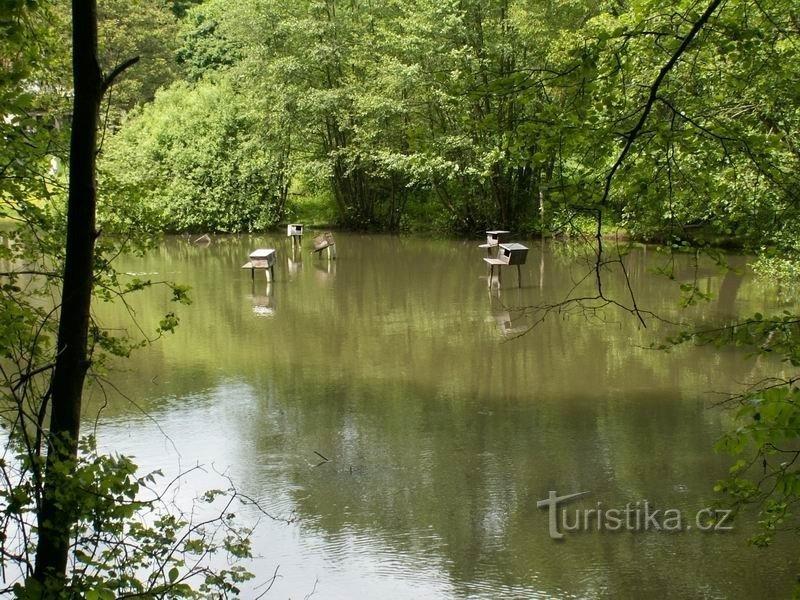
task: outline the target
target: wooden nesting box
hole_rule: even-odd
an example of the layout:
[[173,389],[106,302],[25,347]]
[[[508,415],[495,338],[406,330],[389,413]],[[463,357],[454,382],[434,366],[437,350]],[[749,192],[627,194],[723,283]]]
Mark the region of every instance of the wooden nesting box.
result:
[[264,268],[272,266],[275,264],[276,256],[276,249],[257,249],[249,254],[249,257],[255,268]]
[[487,255],[491,256],[492,250],[498,247],[500,243],[502,237],[510,232],[503,230],[491,230],[486,232],[486,242],[479,245],[479,247],[487,249]]
[[274,278],[274,267],[276,260],[276,249],[257,249],[249,254],[249,262],[243,265],[242,268],[251,270],[251,277],[254,278],[256,269],[265,270],[267,277],[270,281]]
[[288,224],[287,227],[287,237],[302,236],[303,234],[303,228],[304,228],[303,224]]
[[486,246],[497,246],[501,243],[501,238],[511,232],[502,230],[501,230],[491,230],[486,232],[487,237]]
[[527,256],[528,250],[526,246],[517,243],[499,244],[496,258],[488,257],[483,259],[490,267],[488,282],[490,288],[494,280],[494,267],[498,266],[498,274],[497,281],[499,286],[501,274],[501,267],[506,266],[516,265],[518,274],[518,283],[521,288],[521,265],[525,264]]
[[316,236],[313,241],[313,248],[312,252],[321,254],[322,251],[327,249],[328,259],[336,259],[336,245],[332,233],[326,231],[326,233]]
[[507,244],[500,244],[498,250],[497,258],[505,264],[512,265],[523,265],[526,261],[528,250],[526,246],[516,243],[509,243]]

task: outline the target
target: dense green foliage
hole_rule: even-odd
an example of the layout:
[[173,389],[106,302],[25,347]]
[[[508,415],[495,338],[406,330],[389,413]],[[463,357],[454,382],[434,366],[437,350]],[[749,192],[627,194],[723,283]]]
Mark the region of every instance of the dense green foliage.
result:
[[[231,561],[249,556],[249,532],[234,524],[231,509],[237,496],[235,490],[212,491],[197,500],[196,512],[172,505],[159,489],[158,474],[136,475],[136,466],[128,457],[97,454],[92,436],[81,439],[79,453],[61,461],[64,440],[54,437],[47,421],[55,406],[54,379],[57,358],[65,353],[56,348],[66,256],[65,182],[59,166],[68,160],[70,82],[64,78],[70,53],[64,54],[64,5],[25,1],[0,4],[0,138],[0,218],[4,220],[0,235],[0,436],[4,445],[0,461],[0,595],[27,599],[192,597],[238,593],[238,584],[251,576],[240,566],[220,567],[211,565],[210,557],[225,554]],[[107,196],[101,200],[102,209],[91,268],[86,267],[95,291],[93,302],[117,300],[125,304],[127,295],[159,283],[171,288],[175,302],[188,302],[185,288],[172,283],[133,278],[117,273],[111,263],[120,253],[141,253],[152,243],[153,214],[132,204],[124,183],[108,176]],[[132,336],[109,330],[92,318],[87,343],[90,382],[102,389],[108,358],[125,355],[175,328],[179,318],[169,311],[156,326]],[[43,516],[43,506],[50,500],[59,506],[69,543],[66,571],[38,577],[37,543],[51,524]]]
[[161,226],[173,230],[191,230],[248,231],[264,229],[275,224],[282,214],[288,192],[287,167],[278,156],[269,153],[255,133],[259,128],[260,118],[229,80],[219,82],[203,81],[193,86],[182,82],[158,94],[158,110],[151,106],[143,107],[117,137],[129,143],[123,148],[115,144],[108,153],[116,165],[125,164],[127,168],[113,172],[119,182],[132,188],[140,186],[153,191],[151,205]]
[[[644,238],[733,238],[740,244],[794,244],[798,156],[794,135],[798,124],[798,89],[792,76],[800,63],[796,10],[787,2],[754,3],[748,0],[725,3],[669,72],[654,98],[648,99],[653,81],[683,40],[704,6],[643,0],[627,3],[550,3],[513,0],[337,2],[333,0],[250,0],[234,4],[210,0],[188,12],[179,55],[195,88],[177,87],[185,102],[202,104],[210,85],[219,86],[220,101],[237,107],[247,121],[250,108],[262,118],[248,121],[248,137],[283,175],[263,195],[278,220],[285,209],[278,186],[290,179],[303,191],[327,189],[342,224],[352,227],[398,229],[421,226],[468,232],[499,225],[529,231],[560,231],[576,216],[601,210],[605,218]],[[605,177],[648,102],[650,113],[607,198],[603,198]],[[166,202],[212,204],[226,181],[192,182]],[[182,149],[172,148],[129,170],[138,179],[179,159]],[[135,153],[135,145],[161,143],[152,129],[149,134],[124,134],[112,142],[121,153]],[[127,125],[173,114],[175,96],[165,95]],[[203,127],[184,137],[184,145],[204,148]],[[230,230],[230,220],[207,221],[199,228]],[[237,144],[242,133],[222,127],[228,143]],[[199,227],[189,221],[169,224],[182,230]],[[125,171],[130,167],[115,159],[114,170]]]
[[110,68],[133,56],[140,56],[140,64],[133,76],[122,79],[115,85],[109,100],[116,110],[129,110],[136,105],[153,100],[156,90],[172,82],[181,75],[176,55],[179,41],[179,23],[166,2],[141,2],[133,11],[130,3],[123,0],[103,0],[99,5],[99,45],[102,63]]

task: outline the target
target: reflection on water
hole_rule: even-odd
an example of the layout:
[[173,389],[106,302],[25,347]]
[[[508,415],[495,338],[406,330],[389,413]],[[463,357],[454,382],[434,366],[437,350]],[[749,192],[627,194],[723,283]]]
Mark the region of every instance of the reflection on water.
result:
[[273,295],[273,283],[267,280],[265,290],[257,290],[256,287],[262,285],[252,281],[252,289],[251,298],[253,310],[253,314],[257,316],[268,317],[274,316],[275,312],[275,303]]
[[523,306],[509,306],[503,302],[503,295],[499,286],[490,288],[489,295],[490,313],[497,326],[499,332],[504,336],[516,337],[527,333],[530,328],[530,324],[525,317],[526,313]]
[[[691,513],[710,504],[712,481],[725,475],[729,459],[711,453],[712,442],[730,425],[730,415],[710,407],[712,390],[728,390],[757,378],[770,365],[747,362],[731,349],[683,348],[666,355],[645,348],[670,330],[660,323],[643,330],[630,316],[608,313],[603,320],[553,314],[528,334],[524,306],[559,300],[585,272],[584,258],[565,247],[531,243],[521,289],[507,282],[487,293],[484,253],[472,242],[337,234],[338,258],[335,262],[292,253],[290,242],[280,236],[215,238],[206,248],[171,239],[150,256],[119,264],[122,271],[153,273],[192,286],[193,305],[182,311],[178,333],[133,356],[116,381],[148,416],[123,399],[112,400],[104,410],[99,432],[101,444],[134,454],[143,468],[213,465],[274,513],[299,518],[293,526],[263,520],[257,531],[255,568],[264,579],[281,565],[271,597],[303,597],[313,590],[318,598],[502,598],[784,597],[790,589],[798,546],[789,539],[765,554],[746,547],[744,526],[729,534],[579,532],[558,543],[547,535],[547,513],[535,507],[553,489],[562,494],[590,490],[575,508],[618,507],[638,500]],[[678,319],[677,285],[697,274],[701,289],[716,295],[688,313],[699,321],[718,322],[776,305],[770,290],[732,271],[678,261],[674,281],[650,272],[668,259],[651,248],[629,256],[631,279],[641,306]],[[270,288],[237,267],[256,246],[278,248],[277,278]],[[137,321],[154,324],[169,306],[167,292],[151,290],[137,300]],[[220,485],[211,474],[187,484],[198,489]],[[103,306],[109,327],[125,323],[123,315]],[[609,275],[608,289],[623,294],[622,282]],[[745,269],[745,258],[733,257],[736,266]]]

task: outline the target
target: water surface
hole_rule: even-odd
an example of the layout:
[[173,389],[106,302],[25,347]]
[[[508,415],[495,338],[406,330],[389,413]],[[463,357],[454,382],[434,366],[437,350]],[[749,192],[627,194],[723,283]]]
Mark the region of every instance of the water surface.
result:
[[[619,507],[639,501],[692,514],[713,501],[712,482],[725,475],[731,459],[712,453],[713,441],[731,426],[730,413],[713,407],[715,391],[733,391],[776,366],[744,360],[735,350],[686,347],[667,354],[646,348],[671,330],[655,321],[646,329],[625,313],[553,315],[519,338],[531,322],[517,308],[561,300],[587,269],[579,254],[566,246],[526,242],[531,248],[518,289],[514,271],[506,273],[500,290],[489,291],[477,242],[337,234],[338,261],[291,255],[291,244],[282,236],[221,237],[202,247],[174,237],[143,259],[123,258],[118,267],[139,277],[166,278],[192,286],[193,305],[178,310],[182,322],[176,333],[135,354],[113,378],[128,400],[94,391],[86,421],[105,403],[97,429],[103,447],[134,454],[143,469],[207,466],[208,475],[194,473],[181,493],[219,485],[219,470],[274,514],[298,519],[289,525],[262,519],[254,539],[259,558],[251,566],[264,580],[279,566],[279,576],[268,598],[360,598],[778,598],[790,594],[799,543],[790,539],[765,552],[749,548],[744,524],[731,533],[576,532],[557,542],[548,536],[547,513],[535,505],[553,489],[562,494],[590,491],[570,508]],[[638,303],[665,316],[720,324],[743,314],[781,308],[774,290],[747,275],[746,258],[730,257],[744,277],[702,261],[698,269],[686,258],[676,261],[674,281],[652,273],[669,258],[651,248],[637,250],[627,259]],[[144,292],[134,303],[137,322],[150,330],[170,305],[168,289]],[[276,282],[239,268],[255,247],[278,248]],[[683,313],[677,306],[679,283],[694,278],[713,298]],[[97,312],[109,326],[134,329],[120,307],[101,306]],[[623,281],[609,275],[608,292],[624,298]]]

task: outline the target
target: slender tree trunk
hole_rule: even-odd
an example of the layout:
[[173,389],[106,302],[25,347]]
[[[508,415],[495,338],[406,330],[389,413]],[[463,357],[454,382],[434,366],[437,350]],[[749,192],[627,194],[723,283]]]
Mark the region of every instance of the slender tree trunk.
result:
[[52,384],[52,402],[44,492],[39,519],[39,530],[34,577],[49,588],[61,586],[65,576],[73,518],[69,507],[57,497],[66,475],[59,465],[74,465],[78,446],[82,391],[88,366],[87,346],[94,263],[96,190],[95,167],[99,106],[103,88],[103,79],[97,56],[96,0],[74,0],[72,4],[74,97],[70,149],[69,184],[66,253],[57,346],[58,352]]

